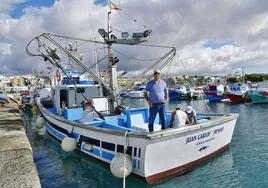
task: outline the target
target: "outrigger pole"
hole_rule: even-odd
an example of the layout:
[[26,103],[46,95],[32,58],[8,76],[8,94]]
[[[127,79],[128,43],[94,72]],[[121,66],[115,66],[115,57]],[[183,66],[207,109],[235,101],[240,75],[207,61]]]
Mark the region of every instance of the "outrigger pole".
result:
[[[91,75],[93,79],[97,81],[101,85],[104,87],[106,96],[108,95],[110,99],[110,113],[113,114],[116,108],[119,104],[120,95],[118,90],[117,73],[117,68],[116,64],[118,61],[113,57],[112,48],[113,43],[117,44],[126,45],[140,45],[149,47],[166,48],[171,49],[167,53],[155,62],[155,63],[145,70],[125,87],[122,89],[127,89],[139,78],[145,74],[150,70],[158,65],[162,61],[170,55],[172,55],[168,59],[160,68],[162,68],[173,58],[176,53],[176,47],[164,46],[156,45],[140,44],[148,41],[148,38],[152,31],[151,30],[147,30],[142,33],[142,37],[139,32],[139,37],[134,37],[134,32],[132,38],[124,37],[118,39],[112,34],[111,36],[112,31],[111,20],[110,22],[111,6],[109,2],[110,8],[108,13],[107,32],[103,29],[99,29],[99,33],[104,38],[104,42],[93,40],[83,39],[72,37],[57,35],[48,33],[44,33],[29,42],[26,48],[28,55],[33,55],[28,52],[28,47],[31,42],[36,39],[40,42],[38,38],[43,37],[52,43],[79,66]],[[79,60],[75,57],[67,50],[54,40],[51,36],[76,40],[101,44],[106,44],[108,47],[108,58],[109,80],[109,84],[106,83],[87,67]],[[41,55],[35,55],[44,57],[40,51]],[[53,62],[50,63],[54,64]]]
[[[42,36],[48,40],[52,43],[62,51],[78,65],[91,75],[97,82],[102,84],[105,89],[112,95],[114,93],[110,90],[112,89],[101,79],[96,75],[87,67],[82,63],[67,50],[64,48],[59,44],[52,38],[48,35],[51,35],[48,33],[44,33],[40,36]],[[93,42],[95,41],[91,41],[89,42]],[[54,34],[53,36],[55,36]]]

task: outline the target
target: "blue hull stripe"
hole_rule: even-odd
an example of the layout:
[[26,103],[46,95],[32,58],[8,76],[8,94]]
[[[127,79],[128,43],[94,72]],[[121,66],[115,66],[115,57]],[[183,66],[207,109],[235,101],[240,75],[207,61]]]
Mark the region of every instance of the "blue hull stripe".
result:
[[133,168],[136,168],[136,159],[133,159]]
[[50,133],[51,131],[51,135],[52,134],[61,140],[63,140],[66,136],[61,133],[52,127],[46,122],[46,128]]
[[100,157],[100,153],[101,153],[99,149],[93,147],[93,150],[89,150],[85,148],[85,146],[84,144],[81,148],[82,151],[86,151],[87,152],[95,155]]
[[102,158],[109,160],[112,160],[113,159],[115,155],[104,151],[102,151]]
[[55,124],[51,122],[47,119],[45,117],[45,121],[52,127],[56,130],[60,132],[66,134],[64,135],[68,135],[71,133],[69,131],[63,128],[58,126]]

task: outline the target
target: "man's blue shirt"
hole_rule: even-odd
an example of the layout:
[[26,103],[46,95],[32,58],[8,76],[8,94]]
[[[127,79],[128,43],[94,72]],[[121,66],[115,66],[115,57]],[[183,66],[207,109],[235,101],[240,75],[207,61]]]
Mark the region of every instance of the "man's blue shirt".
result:
[[153,104],[154,103],[160,103],[164,101],[165,99],[165,92],[167,92],[167,87],[165,81],[161,80],[158,82],[154,81],[156,80],[152,80],[148,82],[146,86],[145,91],[149,92],[149,97]]

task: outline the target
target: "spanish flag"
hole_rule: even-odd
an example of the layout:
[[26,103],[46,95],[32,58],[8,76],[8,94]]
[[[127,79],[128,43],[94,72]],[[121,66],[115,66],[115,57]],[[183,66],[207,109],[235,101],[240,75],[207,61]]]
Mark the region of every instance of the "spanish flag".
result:
[[122,9],[121,8],[110,1],[110,5],[111,9],[116,10],[121,10],[122,12]]

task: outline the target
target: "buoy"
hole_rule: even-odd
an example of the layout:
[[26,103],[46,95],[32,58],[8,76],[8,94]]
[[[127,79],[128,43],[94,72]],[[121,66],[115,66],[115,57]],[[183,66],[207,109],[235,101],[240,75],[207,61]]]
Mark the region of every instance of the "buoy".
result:
[[126,177],[131,173],[132,169],[132,161],[129,155],[126,154],[126,164],[124,169],[124,154],[122,153],[117,153],[113,159],[112,160],[110,164],[110,170],[111,172],[115,177],[122,178],[124,177],[124,172]]
[[40,129],[44,127],[45,122],[44,117],[39,116],[36,121],[36,128],[39,128]]
[[62,147],[63,151],[68,152],[73,152],[71,151],[75,150],[76,146],[77,143],[75,138],[69,137],[68,136],[64,138],[61,143],[61,149]]

